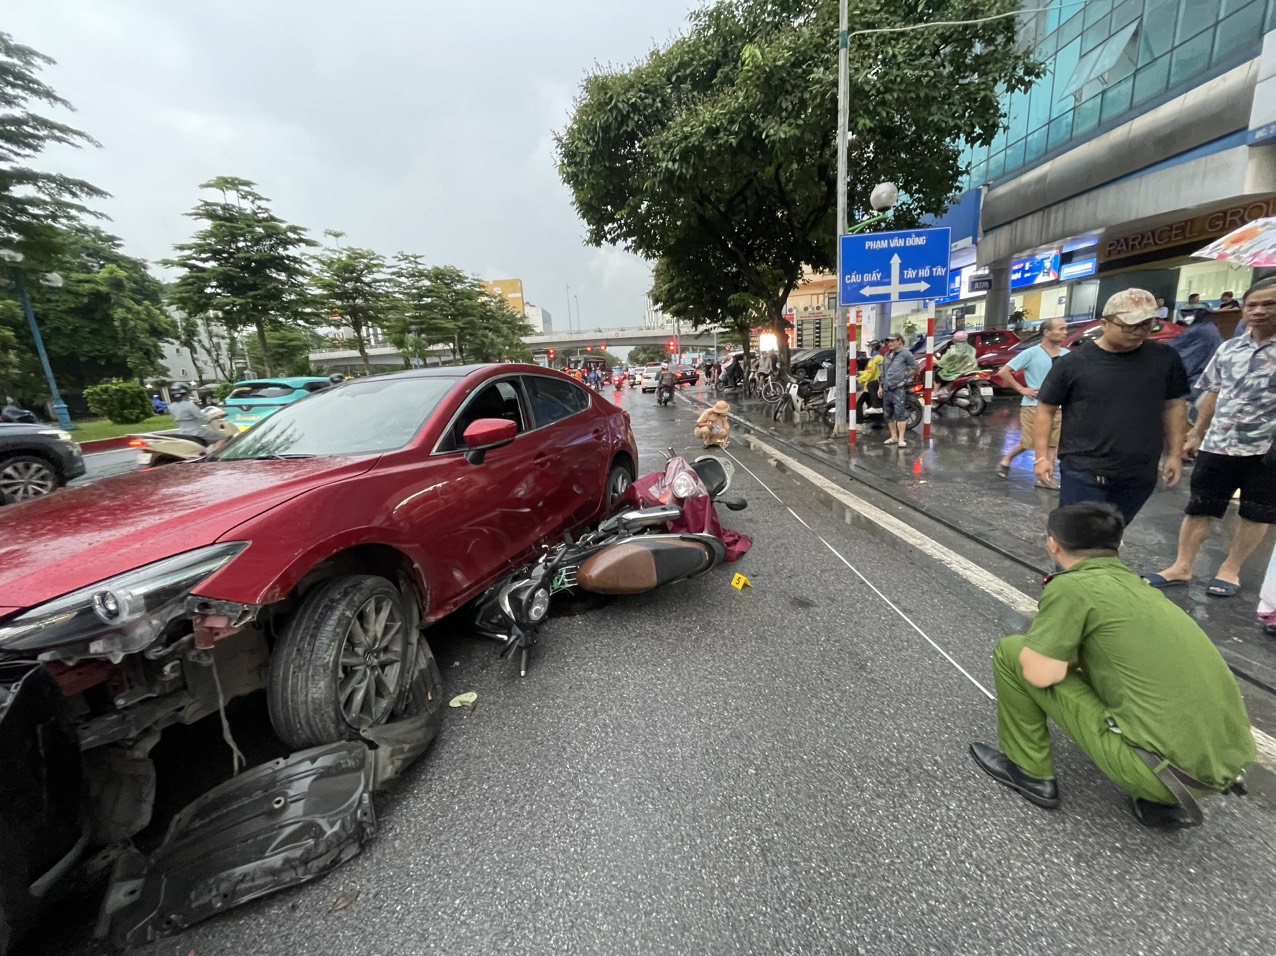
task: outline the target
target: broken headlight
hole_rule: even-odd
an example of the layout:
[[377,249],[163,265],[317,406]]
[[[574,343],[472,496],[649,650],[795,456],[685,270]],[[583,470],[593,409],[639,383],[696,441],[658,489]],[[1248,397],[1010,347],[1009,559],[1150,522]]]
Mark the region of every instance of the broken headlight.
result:
[[40,652],[52,647],[88,642],[87,655],[113,657],[138,649],[117,641],[106,642],[107,636],[141,632],[142,647],[156,638],[159,629],[177,614],[190,591],[246,549],[248,542],[232,542],[205,547],[156,562],[94,584],[38,606],[0,624],[0,652]]

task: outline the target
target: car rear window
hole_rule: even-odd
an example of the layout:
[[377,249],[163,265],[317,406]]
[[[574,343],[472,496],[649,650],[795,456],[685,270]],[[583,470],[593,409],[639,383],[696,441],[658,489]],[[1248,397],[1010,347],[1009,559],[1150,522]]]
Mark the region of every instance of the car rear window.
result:
[[247,399],[264,399],[289,397],[296,391],[294,387],[283,383],[271,382],[255,382],[238,386],[231,391],[227,397],[226,402]]
[[354,455],[387,452],[408,445],[460,379],[450,377],[396,379],[368,379],[311,395],[306,401],[289,404],[246,431],[213,457],[219,460]]

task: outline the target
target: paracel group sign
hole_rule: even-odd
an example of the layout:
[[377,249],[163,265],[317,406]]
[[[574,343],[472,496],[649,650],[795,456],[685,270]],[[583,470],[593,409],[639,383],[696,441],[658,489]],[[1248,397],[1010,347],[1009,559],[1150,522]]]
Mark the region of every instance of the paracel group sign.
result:
[[1191,244],[1206,245],[1211,241],[1253,220],[1276,215],[1276,195],[1172,222],[1147,228],[1138,232],[1108,238],[1103,241],[1100,258],[1105,261]]

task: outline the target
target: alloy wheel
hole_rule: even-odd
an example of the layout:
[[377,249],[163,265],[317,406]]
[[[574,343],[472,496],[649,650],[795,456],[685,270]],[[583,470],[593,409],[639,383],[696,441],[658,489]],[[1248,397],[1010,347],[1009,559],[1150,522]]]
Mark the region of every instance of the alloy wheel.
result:
[[389,597],[379,595],[371,598],[355,613],[343,644],[339,661],[339,698],[342,714],[351,727],[362,729],[384,722],[395,707],[399,695],[406,653],[407,628],[400,609]]
[[47,494],[53,491],[57,485],[56,475],[48,464],[29,458],[24,458],[11,461],[0,467],[0,501],[18,502]]

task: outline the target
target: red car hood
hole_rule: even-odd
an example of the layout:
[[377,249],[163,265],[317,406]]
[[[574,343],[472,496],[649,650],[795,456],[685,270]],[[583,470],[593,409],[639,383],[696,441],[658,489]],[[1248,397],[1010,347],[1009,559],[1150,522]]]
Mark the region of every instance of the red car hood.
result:
[[0,618],[140,566],[213,543],[239,524],[311,489],[363,473],[372,467],[377,458],[319,458],[302,460],[218,462],[166,466],[139,474],[125,475],[0,509]]

